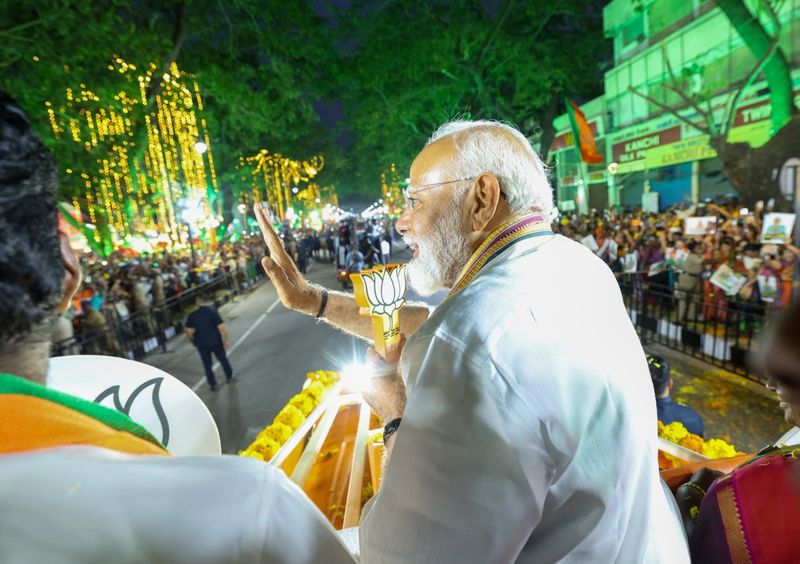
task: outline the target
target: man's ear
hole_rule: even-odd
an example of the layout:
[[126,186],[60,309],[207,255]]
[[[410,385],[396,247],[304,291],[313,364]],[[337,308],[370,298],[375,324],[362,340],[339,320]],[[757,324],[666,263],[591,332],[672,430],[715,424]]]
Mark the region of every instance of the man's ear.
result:
[[81,273],[79,261],[72,250],[70,246],[68,238],[64,233],[59,234],[61,256],[63,264],[65,268],[65,273],[62,298],[58,310],[59,314],[63,314],[68,309],[73,296],[80,285],[81,281]]
[[469,205],[469,215],[471,223],[470,227],[472,231],[483,231],[491,222],[495,215],[501,199],[501,191],[497,177],[493,174],[485,173],[478,177],[470,192],[472,192]]

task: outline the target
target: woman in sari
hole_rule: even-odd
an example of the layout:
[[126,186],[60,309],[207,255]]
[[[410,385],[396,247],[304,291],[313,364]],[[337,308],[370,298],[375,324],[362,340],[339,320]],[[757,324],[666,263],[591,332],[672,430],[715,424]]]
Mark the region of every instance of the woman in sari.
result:
[[[787,423],[795,426],[773,445],[764,448],[757,455],[711,485],[701,502],[690,541],[693,562],[725,563],[796,562],[798,558],[797,539],[800,532],[800,410],[800,302],[796,302],[783,318],[774,322],[772,335],[767,338],[758,361],[759,367],[768,379],[767,387],[776,392]],[[691,487],[702,488],[696,484]]]

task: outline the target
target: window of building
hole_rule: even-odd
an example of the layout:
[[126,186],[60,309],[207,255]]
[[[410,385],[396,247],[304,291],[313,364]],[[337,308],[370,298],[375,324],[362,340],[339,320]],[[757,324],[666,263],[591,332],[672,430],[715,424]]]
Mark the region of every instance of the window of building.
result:
[[645,18],[643,12],[638,12],[622,26],[620,37],[621,37],[622,48],[626,49],[632,46],[637,45],[645,40]]

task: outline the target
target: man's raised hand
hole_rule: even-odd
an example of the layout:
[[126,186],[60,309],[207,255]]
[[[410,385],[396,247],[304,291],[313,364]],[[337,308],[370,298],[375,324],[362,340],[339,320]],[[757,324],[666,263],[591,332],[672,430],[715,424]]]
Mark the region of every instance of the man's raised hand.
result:
[[262,265],[271,280],[276,288],[279,298],[285,307],[311,315],[315,314],[318,310],[321,298],[320,291],[307,282],[285,250],[282,242],[274,230],[268,216],[268,211],[259,203],[255,203],[253,210],[269,252],[269,256],[262,259]]

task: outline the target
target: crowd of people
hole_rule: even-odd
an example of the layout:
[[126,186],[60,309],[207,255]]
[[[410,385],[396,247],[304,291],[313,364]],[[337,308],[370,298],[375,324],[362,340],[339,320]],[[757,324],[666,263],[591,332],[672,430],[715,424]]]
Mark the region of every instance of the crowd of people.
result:
[[238,293],[252,286],[262,272],[258,264],[266,251],[263,242],[258,237],[239,242],[221,245],[215,250],[205,253],[200,250],[194,258],[187,250],[174,252],[166,251],[150,254],[134,255],[127,249],[120,249],[104,259],[92,253],[85,253],[81,258],[81,266],[84,274],[81,286],[65,314],[59,317],[53,333],[53,341],[57,354],[107,354],[125,357],[125,343],[134,337],[155,337],[161,328],[172,325],[180,311],[179,298],[189,291],[204,287],[213,281],[219,282],[214,289]]
[[[224,243],[213,249],[198,248],[195,257],[187,249],[139,254],[123,247],[104,259],[91,252],[81,256],[81,266],[84,273],[82,284],[66,313],[59,317],[52,335],[56,354],[104,354],[126,356],[126,341],[159,336],[160,330],[182,320],[183,305],[178,298],[213,281],[219,282],[212,290],[238,294],[251,287],[262,276],[261,259],[267,252],[261,237],[252,237],[236,243]],[[304,275],[311,261],[333,263],[349,272],[357,272],[369,266],[387,263],[391,252],[391,224],[390,220],[359,222],[352,216],[335,224],[325,225],[319,229],[290,227],[288,222],[283,223],[280,234],[285,250]]]
[[[415,253],[408,267],[411,285],[423,296],[447,288],[451,295],[433,312],[419,303],[404,306],[399,328],[408,338],[381,358],[373,348],[367,354],[376,373],[363,397],[384,423],[385,469],[380,489],[364,509],[359,526],[360,562],[690,562],[793,562],[800,515],[798,488],[800,430],[795,428],[745,464],[701,484],[694,475],[685,486],[701,495],[686,525],[657,468],[656,405],[645,356],[611,273],[586,250],[551,231],[551,191],[542,162],[522,133],[499,123],[456,121],[438,129],[411,165],[410,204],[396,225]],[[162,562],[356,562],[317,508],[279,468],[236,455],[173,457],[151,433],[127,414],[47,386],[52,327],[80,285],[82,267],[57,227],[56,164],[17,105],[0,93],[0,500],[0,560],[19,562],[69,561]],[[310,284],[293,263],[261,209],[258,217],[270,254],[263,262],[284,306],[369,340],[373,333],[352,296]],[[787,423],[800,426],[800,310],[796,301],[776,323],[756,363],[779,398]],[[601,218],[586,223],[598,238]]]
[[[581,242],[603,259],[626,287],[641,289],[644,285],[663,296],[673,296],[678,305],[673,309],[676,320],[683,322],[717,317],[724,321],[727,311],[738,311],[760,316],[774,309],[784,308],[798,293],[798,268],[800,264],[800,249],[792,243],[790,234],[777,241],[762,242],[762,222],[767,211],[760,202],[753,211],[742,208],[737,198],[729,197],[719,203],[706,202],[698,205],[679,204],[659,213],[645,212],[641,210],[593,210],[588,214],[570,214],[562,216],[555,226],[557,232]],[[736,274],[744,277],[741,284],[728,291],[713,283],[712,277],[724,265]],[[713,217],[717,220],[700,235],[687,234],[687,218]]]

